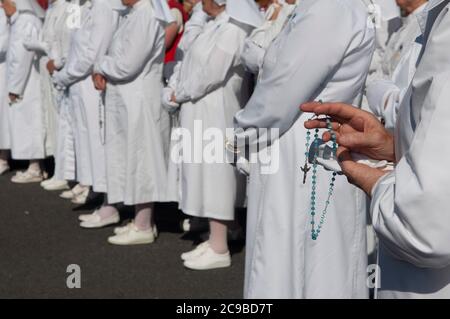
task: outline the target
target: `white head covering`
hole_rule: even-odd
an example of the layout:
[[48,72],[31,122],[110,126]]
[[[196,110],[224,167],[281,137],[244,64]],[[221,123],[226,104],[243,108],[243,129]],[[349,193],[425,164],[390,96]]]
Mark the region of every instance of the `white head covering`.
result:
[[226,10],[229,16],[239,22],[256,27],[258,27],[262,25],[264,21],[264,15],[257,4],[254,0],[226,0]]
[[45,10],[35,1],[37,0],[13,0],[16,5],[17,11],[20,12],[29,12],[35,15],[40,18],[44,18],[45,16]]
[[220,6],[227,4],[227,0],[214,0],[214,2]]
[[167,23],[171,23],[175,21],[175,20],[172,14],[168,5],[167,0],[150,0],[151,3],[155,13],[155,15],[157,19]]

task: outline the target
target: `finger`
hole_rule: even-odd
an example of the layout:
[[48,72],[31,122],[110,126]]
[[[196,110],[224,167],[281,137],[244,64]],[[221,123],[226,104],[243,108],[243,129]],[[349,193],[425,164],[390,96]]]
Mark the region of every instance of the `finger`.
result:
[[357,108],[351,105],[340,103],[323,103],[313,102],[304,104],[300,107],[303,112],[310,112],[314,113],[318,115],[327,115],[335,119],[339,118],[341,122],[343,121],[347,121],[357,116],[359,116],[363,118],[368,116],[368,113]]
[[[322,136],[322,138],[324,142],[328,142],[332,140],[332,134],[329,132],[325,132]],[[337,141],[340,135],[338,132],[334,131],[333,132],[336,137],[336,139]]]
[[[313,120],[309,120],[305,122],[304,126],[308,129],[313,129],[317,128],[322,129],[328,128],[328,123],[326,119],[315,119]],[[333,121],[332,123],[331,121],[332,129],[334,130],[338,130],[341,125],[339,122]]]

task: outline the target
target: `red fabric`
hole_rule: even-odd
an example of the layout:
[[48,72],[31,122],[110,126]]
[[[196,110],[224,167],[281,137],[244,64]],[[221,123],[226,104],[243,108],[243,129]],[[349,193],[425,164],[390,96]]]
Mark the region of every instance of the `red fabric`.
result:
[[47,9],[48,7],[48,0],[37,0],[37,1],[40,5],[42,8]]
[[[178,34],[172,46],[166,50],[165,63],[171,62],[175,60],[176,51],[179,43],[182,37],[182,33],[181,33],[179,34]],[[183,23],[184,25],[187,21],[189,17],[187,13],[185,11],[182,5],[176,0],[168,0],[168,4],[170,9],[176,8],[177,9],[182,13],[183,19]]]

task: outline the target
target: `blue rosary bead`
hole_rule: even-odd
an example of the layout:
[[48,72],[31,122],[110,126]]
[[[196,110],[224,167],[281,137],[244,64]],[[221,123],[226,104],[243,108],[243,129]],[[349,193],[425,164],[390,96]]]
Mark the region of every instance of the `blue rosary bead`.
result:
[[[317,161],[318,153],[318,147],[315,147],[316,153],[314,156],[314,162],[312,166],[312,173],[310,211],[311,220],[310,223],[312,227],[311,232],[311,236],[312,240],[316,241],[317,240],[325,222],[326,217],[328,208],[331,202],[331,198],[333,194],[337,173],[333,172],[328,191],[328,196],[325,202],[325,207],[322,211],[319,223],[316,230],[316,226],[315,217],[317,215],[316,208],[316,198],[317,176],[317,169],[318,165]],[[336,134],[332,130],[332,125],[331,120],[328,118],[326,118],[327,123],[326,127],[331,135],[332,148],[335,155],[338,147]],[[311,136],[311,131],[307,130],[305,146],[306,145],[307,149],[305,153],[307,164],[309,153],[308,151],[311,144],[310,142]],[[314,140],[313,144],[318,145],[320,143],[319,138],[320,129],[315,129]]]

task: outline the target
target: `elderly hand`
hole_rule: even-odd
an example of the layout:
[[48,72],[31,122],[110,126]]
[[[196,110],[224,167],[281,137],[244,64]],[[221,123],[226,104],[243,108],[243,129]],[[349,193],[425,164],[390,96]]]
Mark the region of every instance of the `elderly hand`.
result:
[[105,91],[106,89],[106,79],[103,75],[99,74],[93,74],[93,80],[95,88],[100,91]]
[[[335,132],[339,146],[337,154],[343,173],[348,177],[349,181],[362,189],[370,196],[373,187],[380,177],[386,174],[385,171],[355,162],[352,157],[351,152],[363,154],[373,159],[395,162],[394,140],[392,135],[387,131],[376,117],[369,113],[356,108],[350,105],[335,103],[308,103],[301,106],[302,112],[310,112],[320,115],[325,115],[331,117],[333,129]],[[319,119],[306,121],[305,127],[309,129],[322,128],[326,128],[326,122]],[[331,139],[330,133],[326,132],[323,137],[326,142]]]
[[[337,141],[340,146],[348,148],[352,152],[363,154],[372,159],[379,160],[386,160],[390,162],[395,162],[394,137],[384,127],[380,121],[372,114],[349,105],[338,103],[306,103],[301,106],[302,112],[311,112],[320,115],[325,115],[331,117],[333,129],[336,133]],[[309,129],[320,128],[326,128],[325,120],[315,119],[306,122],[305,127]],[[329,141],[331,137],[329,133],[324,133],[324,140]]]

